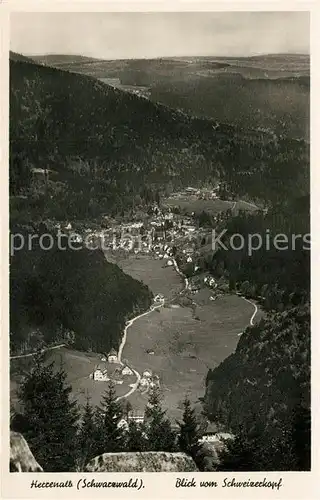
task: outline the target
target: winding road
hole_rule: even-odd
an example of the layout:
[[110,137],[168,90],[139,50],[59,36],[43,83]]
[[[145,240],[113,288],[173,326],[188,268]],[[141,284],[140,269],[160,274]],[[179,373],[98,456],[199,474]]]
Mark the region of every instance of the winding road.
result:
[[[161,308],[164,304],[164,299],[161,299],[161,304],[151,306],[149,310],[145,312],[140,314],[128,321],[125,327],[122,338],[121,343],[119,347],[118,354],[118,363],[123,366],[122,358],[122,354],[127,338],[127,334],[128,330],[132,325],[136,321],[142,317],[147,315],[157,309]],[[136,391],[139,385],[141,378],[140,373],[132,367],[128,365],[136,375],[137,379],[131,390],[124,395],[118,397],[116,401],[127,398]]]
[[258,311],[258,308],[256,304],[242,296],[241,297],[242,299],[249,303],[254,307],[254,311],[250,319],[250,326],[253,326],[254,324],[253,322],[256,315]]
[[[254,326],[254,319],[258,311],[258,309],[257,305],[248,299],[247,299],[239,294],[240,298],[241,298],[252,305],[254,307],[254,311],[250,319],[250,323],[249,321],[250,326]],[[244,333],[243,332],[241,332],[237,334],[240,336]]]
[[177,263],[175,259],[173,259],[173,264],[176,271],[184,280],[185,285],[185,289],[187,289],[189,285],[189,281],[187,277],[182,272],[179,268]]
[[252,203],[248,202],[244,200],[236,200],[238,201],[234,201],[232,206],[231,208],[232,212],[235,208],[237,203],[240,202],[247,205],[248,206],[258,209],[260,208],[256,205]]
[[[151,313],[155,310],[160,308],[164,306],[165,299],[161,299],[161,304],[151,306],[149,310],[135,317],[128,321],[125,327],[122,338],[119,348],[118,353],[118,363],[123,365],[122,359],[122,355],[124,347],[126,343],[128,330],[132,325],[136,321],[142,317],[147,315]],[[130,366],[130,367],[136,375],[137,379],[130,391],[123,395],[118,397],[116,401],[127,398],[134,393],[137,389],[141,380],[141,376],[139,372]],[[185,289],[187,289],[189,285],[189,281],[187,277],[181,272],[175,259],[173,257],[173,264],[176,271],[180,276],[184,279]]]
[[[118,354],[118,363],[123,365],[122,359],[122,355],[124,347],[126,343],[127,338],[128,330],[132,325],[136,321],[141,318],[151,313],[155,310],[161,308],[166,300],[162,299],[160,304],[151,306],[149,310],[145,312],[140,314],[128,321],[125,327],[122,338],[121,343],[119,347]],[[137,379],[131,390],[124,395],[118,397],[117,401],[127,398],[134,393],[137,389],[141,380],[141,376],[139,372],[132,367],[130,367],[136,375]],[[173,257],[173,264],[176,271],[184,280],[184,289],[187,289],[189,285],[189,280],[180,269],[175,259]],[[256,304],[242,296],[239,296],[244,300],[249,303],[254,307],[254,311],[250,319],[250,325],[253,326],[254,325],[253,321],[258,311]],[[237,335],[241,336],[242,332]]]

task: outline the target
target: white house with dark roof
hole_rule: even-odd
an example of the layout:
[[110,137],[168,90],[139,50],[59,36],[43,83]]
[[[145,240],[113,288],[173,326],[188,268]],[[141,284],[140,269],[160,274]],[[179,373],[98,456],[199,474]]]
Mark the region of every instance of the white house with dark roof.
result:
[[149,379],[145,377],[141,377],[140,382],[139,380],[139,385],[142,389],[148,387],[149,385]]
[[93,380],[98,381],[108,381],[109,379],[107,371],[107,369],[102,369],[104,368],[97,367],[93,373],[93,377],[92,375]]
[[116,363],[118,362],[118,358],[117,353],[114,348],[112,348],[109,353],[108,356],[108,362],[111,363]]
[[217,432],[213,425],[209,424],[209,425],[199,440],[200,443],[224,443],[224,441],[229,439],[233,440],[234,439],[234,435],[230,433],[224,432]]
[[127,366],[123,366],[125,367],[123,368],[121,373],[123,374],[121,375],[133,375],[133,372],[131,368]]

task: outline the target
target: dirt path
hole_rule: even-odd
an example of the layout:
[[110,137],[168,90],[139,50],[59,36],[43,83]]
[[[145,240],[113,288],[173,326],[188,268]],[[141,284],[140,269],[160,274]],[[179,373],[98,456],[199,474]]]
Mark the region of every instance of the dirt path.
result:
[[62,344],[58,345],[42,349],[42,350],[27,354],[19,355],[10,357],[10,360],[17,359],[18,359],[35,356],[35,355],[44,353],[45,352],[51,350],[56,349],[67,346],[67,344]]

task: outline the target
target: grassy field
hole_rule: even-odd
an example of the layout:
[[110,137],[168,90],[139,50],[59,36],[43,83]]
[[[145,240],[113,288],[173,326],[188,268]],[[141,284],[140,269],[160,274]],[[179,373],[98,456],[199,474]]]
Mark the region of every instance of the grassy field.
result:
[[[213,368],[235,350],[239,335],[248,325],[254,309],[252,305],[235,295],[227,295],[214,301],[210,300],[211,293],[209,289],[205,289],[192,297],[197,306],[194,311],[189,307],[166,306],[137,320],[128,331],[127,341],[122,355],[129,360],[131,365],[141,373],[147,368],[159,375],[164,393],[164,404],[171,419],[181,418],[181,402],[187,392],[194,403],[204,395],[206,376],[209,368]],[[133,258],[118,260],[118,265],[128,274],[147,283],[154,293],[162,292],[166,297],[173,295],[173,290],[177,291],[183,289],[181,280],[173,268],[164,268],[162,263],[147,257]],[[136,391],[129,399],[133,406],[139,409],[144,409],[148,397]],[[154,350],[154,354],[147,353]]]
[[135,279],[142,281],[150,288],[154,295],[161,293],[167,298],[172,298],[181,288],[181,279],[173,268],[166,266],[166,261],[162,260],[155,260],[154,258],[147,256],[138,256],[128,255],[125,257],[119,254],[112,254],[106,251],[106,257],[108,261],[115,263],[126,273]]
[[235,203],[235,205],[233,201],[226,201],[218,199],[214,200],[202,200],[193,195],[187,195],[189,196],[170,197],[166,200],[165,204],[171,207],[178,206],[181,210],[185,210],[189,213],[195,212],[195,214],[199,214],[204,211],[213,215],[227,210],[232,208],[236,211],[239,210],[254,211],[257,209],[254,205],[241,200]]
[[[164,403],[171,418],[175,419],[181,417],[181,401],[188,392],[193,402],[204,395],[205,385],[205,379],[209,368],[213,368],[235,350],[240,334],[248,324],[253,310],[252,306],[236,296],[226,296],[214,302],[210,301],[197,306],[195,316],[190,308],[181,307],[177,308],[165,307],[142,318],[133,324],[128,333],[127,342],[124,349],[124,355],[140,373],[145,369],[150,369],[160,376],[161,384],[164,391]],[[135,400],[137,395],[133,394],[130,399],[133,405],[144,405],[146,400],[140,397],[140,401]],[[155,351],[153,355],[148,354],[149,350]]]
[[189,213],[194,212],[197,214],[201,213],[203,211],[213,214],[220,212],[225,211],[233,206],[233,201],[224,201],[219,199],[215,200],[202,200],[192,195],[187,195],[189,196],[170,197],[166,199],[165,204],[171,207],[178,206],[181,210],[185,210]]

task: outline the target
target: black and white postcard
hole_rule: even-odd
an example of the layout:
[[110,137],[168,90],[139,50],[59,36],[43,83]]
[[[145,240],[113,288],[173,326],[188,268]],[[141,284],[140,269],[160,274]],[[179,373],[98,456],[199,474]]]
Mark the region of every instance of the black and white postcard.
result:
[[3,498],[301,498],[316,498],[316,448],[311,430],[311,308],[310,207],[311,147],[310,102],[310,25],[316,10],[302,2],[285,6],[278,2],[266,4],[164,4],[45,2],[5,2],[0,6],[3,40],[2,56],[3,184],[4,223],[2,323],[3,409]]

